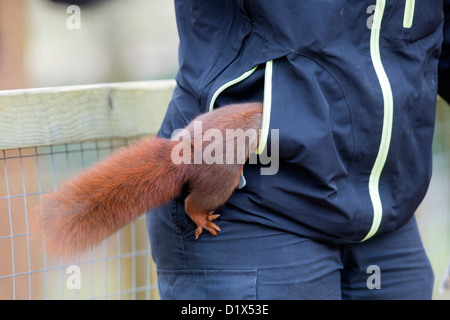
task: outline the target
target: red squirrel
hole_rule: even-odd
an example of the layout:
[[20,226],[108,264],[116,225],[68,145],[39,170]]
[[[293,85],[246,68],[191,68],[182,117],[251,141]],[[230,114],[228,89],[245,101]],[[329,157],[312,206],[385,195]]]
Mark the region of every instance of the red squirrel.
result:
[[[198,238],[204,229],[215,235],[221,230],[213,221],[219,216],[213,213],[226,202],[239,184],[245,160],[257,150],[259,131],[262,119],[262,103],[244,103],[224,106],[198,116],[172,140],[156,137],[143,139],[135,143],[120,149],[62,184],[59,189],[44,196],[42,206],[36,211],[34,227],[45,235],[45,246],[49,253],[56,256],[73,257],[98,244],[105,238],[112,234],[150,209],[161,206],[180,195],[184,184],[188,187],[188,195],[185,200],[185,211],[197,226],[194,237]],[[225,138],[230,129],[236,133],[232,138],[224,139],[221,146],[222,155],[216,154],[218,150],[211,150],[212,144],[218,137],[206,137],[207,133],[221,133]],[[203,158],[205,151],[209,151],[211,156],[222,156],[223,162],[209,163]],[[250,129],[257,132],[257,136],[246,140],[244,134]],[[244,161],[233,161],[229,164],[229,159],[237,159],[239,155],[244,156]],[[241,137],[245,140],[244,144],[238,142]],[[200,125],[202,130],[199,134],[196,130]],[[189,161],[177,161],[180,157]]]

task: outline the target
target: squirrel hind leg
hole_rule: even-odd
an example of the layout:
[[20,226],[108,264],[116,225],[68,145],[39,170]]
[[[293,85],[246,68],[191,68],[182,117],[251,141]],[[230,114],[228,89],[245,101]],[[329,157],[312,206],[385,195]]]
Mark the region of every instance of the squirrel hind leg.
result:
[[217,219],[220,215],[214,213],[214,211],[206,210],[199,209],[195,204],[191,195],[186,198],[185,203],[185,211],[194,222],[197,226],[195,233],[195,238],[197,239],[205,229],[215,236],[221,230],[212,220]]

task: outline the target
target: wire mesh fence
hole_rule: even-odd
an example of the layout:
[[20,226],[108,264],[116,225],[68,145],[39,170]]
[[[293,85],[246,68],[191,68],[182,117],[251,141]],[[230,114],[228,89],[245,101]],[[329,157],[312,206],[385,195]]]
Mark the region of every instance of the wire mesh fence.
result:
[[143,216],[76,260],[72,261],[55,260],[47,256],[43,246],[44,239],[39,239],[30,234],[29,223],[30,211],[42,202],[42,195],[57,188],[61,182],[120,147],[129,143],[132,139],[110,139],[91,142],[0,151],[0,299],[156,299],[158,295],[156,285],[156,278],[146,233],[145,217]]

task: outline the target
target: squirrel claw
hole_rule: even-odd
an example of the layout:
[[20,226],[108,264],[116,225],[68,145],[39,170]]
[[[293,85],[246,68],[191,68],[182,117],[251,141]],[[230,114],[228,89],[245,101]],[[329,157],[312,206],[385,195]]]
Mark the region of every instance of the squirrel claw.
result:
[[202,232],[202,227],[198,226],[195,232],[195,239],[197,240]]
[[209,221],[211,221],[216,219],[221,215],[219,214],[214,214],[216,215],[210,214],[208,214],[208,217],[207,217]]
[[217,232],[221,231],[220,227],[214,223],[210,221],[216,219],[221,215],[215,214],[216,215],[210,214],[213,212],[209,212],[206,217],[206,221],[202,220],[201,222],[197,222],[197,228],[195,232],[195,238],[196,240],[200,236],[203,231],[203,229],[205,229],[215,236],[217,235]]
[[195,232],[195,239],[199,239],[198,238],[201,234],[203,231],[203,229],[205,229],[211,233],[212,235],[216,236],[218,231],[221,231],[220,227],[219,227],[214,223],[209,221],[205,224],[199,225],[198,226]]

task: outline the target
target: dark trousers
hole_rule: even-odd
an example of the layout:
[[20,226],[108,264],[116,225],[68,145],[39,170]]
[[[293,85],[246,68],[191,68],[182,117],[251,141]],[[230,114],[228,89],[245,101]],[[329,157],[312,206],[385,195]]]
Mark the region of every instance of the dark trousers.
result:
[[147,221],[152,251],[158,270],[158,282],[161,299],[261,299],[265,300],[288,299],[431,299],[434,279],[432,269],[423,247],[415,219],[393,233],[378,236],[365,242],[352,245],[341,245],[322,243],[294,234],[243,221],[229,221],[224,218],[227,208],[223,209],[217,223],[222,230],[216,237],[204,231],[197,241],[194,236],[195,226],[186,215],[182,203],[178,201],[173,201],[166,205],[147,214]]

